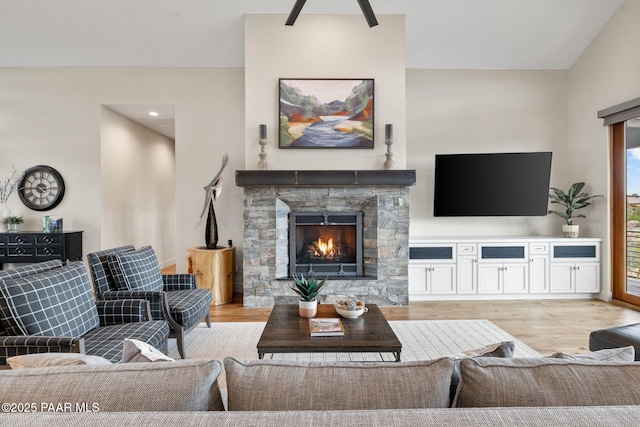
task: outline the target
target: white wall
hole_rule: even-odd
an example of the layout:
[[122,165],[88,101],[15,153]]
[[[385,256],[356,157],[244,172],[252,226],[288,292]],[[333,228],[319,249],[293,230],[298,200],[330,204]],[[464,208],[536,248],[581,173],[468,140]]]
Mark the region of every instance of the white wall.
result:
[[[370,30],[359,16],[307,16],[293,27],[282,26],[284,15],[246,16],[246,68],[0,68],[0,177],[10,174],[12,163],[20,170],[40,163],[58,168],[68,185],[65,199],[50,214],[64,217],[66,229],[84,230],[84,253],[104,248],[102,233],[103,209],[100,141],[102,104],[173,104],[176,109],[175,181],[176,207],[176,260],[179,272],[185,270],[185,248],[204,245],[204,226],[192,229],[204,202],[204,186],[218,169],[223,151],[230,154],[222,197],[216,202],[221,244],[232,238],[241,261],[242,217],[242,189],[234,186],[234,170],[256,168],[259,149],[257,137],[259,123],[269,124],[268,158],[271,169],[355,168],[382,169],[385,147],[380,138],[385,123],[395,124],[394,158],[397,168],[417,169],[418,183],[412,190],[412,235],[557,234],[562,221],[555,217],[450,219],[432,217],[433,155],[439,152],[531,151],[553,150],[552,184],[564,187],[578,180],[586,180],[589,193],[608,194],[608,133],[596,115],[598,110],[640,96],[640,57],[634,54],[640,35],[640,2],[627,1],[569,71],[542,71],[404,70],[404,19],[399,16],[379,16],[381,25]],[[278,77],[371,77],[376,78],[376,149],[372,150],[316,151],[276,149]],[[599,200],[581,222],[583,235],[603,237],[603,283],[609,288],[608,203]],[[25,208],[15,194],[8,203],[13,212],[26,217],[25,229],[40,229],[42,214]],[[356,44],[321,29],[333,24],[348,27]]]
[[[394,124],[393,158],[397,169],[404,169],[406,163],[405,88],[405,38],[404,15],[377,15],[380,25],[370,29],[360,15],[322,15],[302,14],[293,27],[283,25],[288,15],[245,15],[245,101],[246,169],[256,169],[259,158],[258,126],[263,123],[268,125],[268,144],[266,148],[269,169],[298,169],[302,170],[325,169],[383,169],[385,160],[384,125],[388,123]],[[374,149],[278,149],[279,108],[278,78],[375,78],[374,133]]]
[[559,185],[565,181],[568,173],[567,148],[567,73],[563,71],[492,71],[470,70],[427,70],[409,69],[407,73],[407,168],[417,170],[417,185],[411,189],[411,237],[423,236],[472,235],[559,235],[562,221],[559,217],[486,217],[450,218],[433,216],[433,193],[435,154],[552,151],[551,185]]
[[102,210],[101,233],[103,247],[108,248],[131,244],[137,247],[148,245],[153,247],[162,269],[176,263],[176,216],[175,193],[175,144],[173,140],[157,133],[103,106],[101,112],[101,172],[102,192],[101,196]]
[[[627,0],[569,70],[569,99],[568,112],[569,128],[568,143],[571,155],[572,181],[583,180],[588,183],[587,191],[591,194],[609,195],[610,180],[608,128],[604,127],[602,120],[597,118],[597,111],[635,98],[640,97],[640,57],[637,53],[640,36],[640,2]],[[587,219],[580,221],[586,234],[603,238],[602,263],[603,299],[611,299],[611,289],[609,207],[609,197],[606,201],[598,199],[587,213]]]
[[[234,171],[244,167],[244,72],[239,68],[57,68],[0,68],[0,177],[10,173],[12,164],[22,170],[37,164],[51,165],[61,172],[67,185],[67,191],[61,204],[48,214],[63,216],[67,230],[84,230],[83,246],[84,254],[104,248],[102,233],[103,215],[101,157],[101,121],[103,104],[166,104],[176,106],[175,168],[176,237],[175,250],[178,271],[185,271],[185,254],[187,247],[204,245],[204,224],[196,229],[191,228],[201,211],[205,193],[203,188],[218,170],[223,151],[230,154],[230,163],[223,176],[226,181],[224,190],[216,205],[221,242],[233,239],[235,244],[242,240],[242,191],[233,185]],[[42,214],[25,208],[16,196],[12,196],[8,205],[14,213],[25,216],[25,229],[41,230]]]

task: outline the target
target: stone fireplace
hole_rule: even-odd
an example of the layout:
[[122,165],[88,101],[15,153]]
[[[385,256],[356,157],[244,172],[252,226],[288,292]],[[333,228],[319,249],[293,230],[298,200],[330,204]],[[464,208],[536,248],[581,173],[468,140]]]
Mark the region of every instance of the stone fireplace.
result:
[[409,187],[415,184],[415,170],[329,171],[257,171],[236,171],[236,185],[244,187],[243,280],[243,298],[245,307],[269,307],[277,303],[296,303],[298,298],[289,287],[292,273],[313,274],[320,278],[329,277],[321,295],[321,301],[331,303],[351,294],[367,302],[382,305],[408,305]]

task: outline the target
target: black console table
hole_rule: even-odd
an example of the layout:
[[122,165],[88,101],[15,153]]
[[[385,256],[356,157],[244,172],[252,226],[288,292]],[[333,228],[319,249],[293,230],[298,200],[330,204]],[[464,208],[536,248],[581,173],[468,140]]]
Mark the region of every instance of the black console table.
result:
[[3,263],[34,263],[57,259],[64,261],[69,260],[80,260],[82,257],[82,231],[75,231],[55,233],[33,232],[26,231],[22,232],[4,232],[0,233],[0,271],[2,268]]

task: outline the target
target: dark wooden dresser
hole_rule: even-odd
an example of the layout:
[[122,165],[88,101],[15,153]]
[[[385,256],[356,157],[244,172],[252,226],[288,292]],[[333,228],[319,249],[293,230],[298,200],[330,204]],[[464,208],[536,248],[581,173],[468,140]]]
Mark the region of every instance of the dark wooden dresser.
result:
[[56,259],[64,261],[69,260],[80,260],[82,257],[82,231],[74,231],[55,233],[50,233],[26,231],[20,232],[4,232],[0,233],[0,270],[2,267],[3,263],[34,263]]

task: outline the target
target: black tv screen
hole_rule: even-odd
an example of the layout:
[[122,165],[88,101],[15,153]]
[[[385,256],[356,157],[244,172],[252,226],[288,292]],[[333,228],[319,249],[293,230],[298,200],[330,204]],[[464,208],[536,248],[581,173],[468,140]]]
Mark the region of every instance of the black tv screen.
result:
[[449,154],[435,156],[434,216],[543,216],[547,214],[550,175],[552,152],[528,152],[524,153]]

